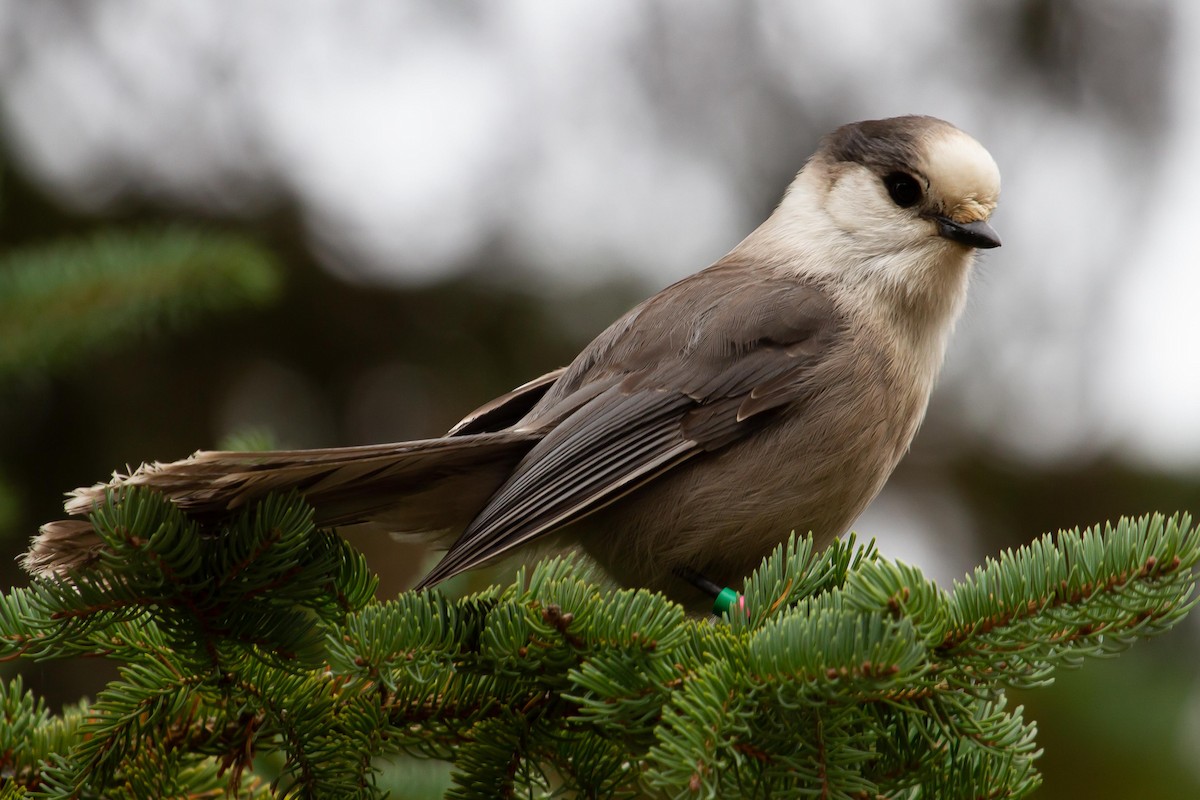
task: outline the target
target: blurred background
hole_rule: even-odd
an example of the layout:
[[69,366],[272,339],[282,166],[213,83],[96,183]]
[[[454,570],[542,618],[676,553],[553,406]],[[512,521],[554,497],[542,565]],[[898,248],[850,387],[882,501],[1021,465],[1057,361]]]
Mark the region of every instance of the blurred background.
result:
[[[1192,242],[1200,181],[1200,5],[1183,0],[1045,0],[968,4],[947,0],[722,3],[716,0],[574,2],[205,2],[13,0],[0,5],[0,544],[15,556],[39,523],[60,514],[62,491],[102,479],[114,468],[249,439],[291,447],[346,445],[437,435],[480,402],[560,364],[637,300],[718,258],[765,218],[822,133],[847,121],[919,112],[944,117],[981,139],[1001,165],[1005,190],[994,222],[1006,245],[984,255],[926,423],[908,459],[856,528],[888,554],[918,564],[945,585],[989,555],[1048,531],[1153,511],[1200,510],[1200,268]],[[1039,724],[1046,797],[1200,796],[1200,614],[1178,631],[1017,698]],[[98,690],[104,675],[94,664],[23,665],[29,681],[59,702]],[[361,542],[393,595],[428,564],[428,555],[387,542]],[[8,558],[0,560],[0,580],[25,581]]]

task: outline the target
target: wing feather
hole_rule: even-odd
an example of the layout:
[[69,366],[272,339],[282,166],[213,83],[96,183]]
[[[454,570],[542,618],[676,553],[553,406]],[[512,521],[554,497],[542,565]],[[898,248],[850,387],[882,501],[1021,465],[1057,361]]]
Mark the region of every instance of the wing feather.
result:
[[700,451],[696,443],[680,436],[679,410],[695,402],[685,396],[649,391],[623,397],[614,387],[587,407],[598,405],[595,427],[587,423],[588,415],[577,413],[535,447],[510,480],[497,492],[442,561],[421,581],[424,587],[485,562],[612,501]]
[[[570,524],[694,458],[724,447],[770,421],[772,411],[786,405],[803,404],[815,391],[811,377],[838,337],[840,318],[821,291],[791,283],[750,303],[742,286],[698,300],[709,305],[703,309],[658,308],[658,312],[683,314],[710,327],[691,331],[679,323],[663,327],[688,334],[673,347],[641,341],[642,364],[616,340],[603,336],[576,361],[586,365],[586,375],[573,374],[570,368],[534,412],[562,419],[532,448],[443,559],[419,585],[428,586],[489,561],[552,530]],[[651,326],[654,306],[636,309],[640,326]],[[736,319],[721,319],[721,304],[732,306]],[[618,321],[613,336],[628,336],[629,326]]]

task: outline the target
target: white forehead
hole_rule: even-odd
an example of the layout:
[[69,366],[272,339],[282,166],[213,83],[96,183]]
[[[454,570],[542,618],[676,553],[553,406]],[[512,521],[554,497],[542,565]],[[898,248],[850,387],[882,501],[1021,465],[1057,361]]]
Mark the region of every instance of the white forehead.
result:
[[995,206],[1000,192],[1000,175],[998,167],[989,152],[972,137],[955,128],[947,126],[932,132],[926,144],[924,169],[932,189],[944,198],[953,201],[971,200],[986,206]]

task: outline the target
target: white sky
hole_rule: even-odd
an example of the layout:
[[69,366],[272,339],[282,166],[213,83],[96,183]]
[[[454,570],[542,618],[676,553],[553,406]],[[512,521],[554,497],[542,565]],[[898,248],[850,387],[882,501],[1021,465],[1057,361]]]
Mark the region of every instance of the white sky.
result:
[[1137,244],[1132,268],[1123,276],[1119,309],[1115,310],[1103,348],[1111,356],[1099,363],[1097,384],[1103,386],[1109,400],[1104,409],[1109,427],[1124,449],[1149,464],[1194,471],[1200,469],[1200,259],[1196,248],[1200,214],[1200,157],[1197,152],[1200,125],[1200,4],[1180,2],[1179,42],[1173,50],[1176,59],[1171,106],[1174,119],[1162,156],[1163,167],[1151,195],[1151,207],[1142,228],[1126,232]]

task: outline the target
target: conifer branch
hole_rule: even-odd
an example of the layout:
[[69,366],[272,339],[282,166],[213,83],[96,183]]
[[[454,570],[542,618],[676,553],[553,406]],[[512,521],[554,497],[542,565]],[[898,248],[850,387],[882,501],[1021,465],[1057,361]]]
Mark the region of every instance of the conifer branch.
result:
[[[850,538],[818,553],[807,538],[792,536],[746,582],[747,611],[716,622],[688,618],[677,604],[643,590],[601,590],[575,558],[558,558],[519,572],[513,583],[455,601],[431,590],[376,603],[373,577],[361,557],[336,536],[314,528],[312,510],[295,494],[272,497],[221,523],[191,519],[156,494],[132,489],[91,515],[107,550],[94,567],[0,595],[0,658],[104,657],[122,663],[120,676],[90,704],[53,715],[16,681],[1,690],[0,754],[6,784],[53,797],[159,796],[178,791],[232,790],[259,797],[375,797],[378,759],[402,754],[453,762],[452,798],[491,798],[567,791],[594,797],[645,796],[725,797],[804,794],[834,798],[1023,797],[1039,784],[1035,727],[1004,696],[1008,687],[1047,685],[1056,671],[1171,629],[1192,606],[1200,537],[1187,516],[1146,518],[1044,538],[993,559],[946,592],[909,565],[887,560]],[[256,755],[276,754],[277,773],[260,775]]]
[[201,314],[269,301],[279,292],[280,270],[271,254],[243,237],[170,228],[158,231],[104,232],[74,241],[57,241],[0,255],[0,380],[33,371],[51,371],[76,366],[100,346],[108,346],[145,332],[178,327]]

